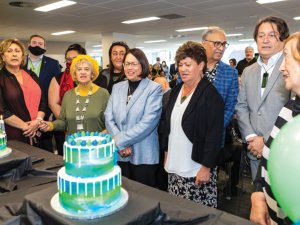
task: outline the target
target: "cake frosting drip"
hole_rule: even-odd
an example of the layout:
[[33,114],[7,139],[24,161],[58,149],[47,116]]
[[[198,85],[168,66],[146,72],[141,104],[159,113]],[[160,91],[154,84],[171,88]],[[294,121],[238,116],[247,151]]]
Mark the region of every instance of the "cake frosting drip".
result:
[[7,141],[6,134],[4,133],[0,133],[0,151],[6,150],[7,145]]
[[114,142],[109,134],[94,132],[78,132],[68,137],[64,145],[64,160],[67,174],[78,177],[96,177],[107,173],[113,170],[114,162]]
[[58,185],[59,201],[63,208],[71,212],[93,212],[101,209],[102,208],[109,208],[121,199],[121,169],[116,163],[116,154],[114,142],[110,134],[94,132],[84,132],[82,131],[68,136],[64,144],[64,160],[65,166],[59,170],[57,184]]
[[119,166],[114,166],[113,171],[105,175],[97,177],[89,178],[84,178],[74,177],[66,174],[65,168],[61,168],[58,173],[58,180],[59,200],[62,205],[67,209],[71,211],[88,211],[99,210],[99,208],[105,208],[109,207],[113,204],[118,200],[120,196],[121,184],[121,171]]

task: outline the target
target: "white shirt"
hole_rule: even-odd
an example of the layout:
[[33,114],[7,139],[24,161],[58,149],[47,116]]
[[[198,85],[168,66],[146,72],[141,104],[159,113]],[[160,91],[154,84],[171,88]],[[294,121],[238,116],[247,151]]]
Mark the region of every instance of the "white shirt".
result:
[[[269,80],[274,69],[274,68],[282,54],[282,51],[280,51],[268,59],[268,63],[266,64],[263,63],[261,57],[259,57],[258,61],[257,59],[257,63],[260,65],[261,69],[261,82],[262,84],[263,76],[263,75],[266,71],[269,74],[268,79]],[[261,96],[263,95],[265,88],[261,88]]]
[[188,105],[193,93],[188,96],[182,104],[180,103],[181,99],[182,87],[178,96],[171,115],[171,119],[168,150],[168,154],[165,166],[165,170],[169,173],[173,173],[183,177],[189,178],[190,177],[195,177],[197,173],[201,167],[201,164],[197,163],[191,159],[192,150],[193,144],[189,140],[185,134],[181,126],[182,120],[183,115]]
[[[266,71],[269,74],[268,79],[269,80],[274,69],[274,68],[282,54],[282,51],[280,51],[268,59],[268,63],[267,65],[263,63],[261,57],[258,58],[257,62],[261,67],[261,75],[260,73],[261,78],[261,82],[262,84],[263,76],[263,75]],[[257,136],[257,134],[250,134],[246,136],[245,139],[248,140],[249,138]],[[265,88],[261,88],[261,95],[262,97],[265,89]],[[268,83],[267,84],[268,86]]]

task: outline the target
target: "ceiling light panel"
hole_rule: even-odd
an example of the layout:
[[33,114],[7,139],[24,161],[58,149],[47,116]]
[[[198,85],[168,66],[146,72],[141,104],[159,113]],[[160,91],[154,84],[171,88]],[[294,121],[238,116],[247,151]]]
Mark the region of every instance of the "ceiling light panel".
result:
[[260,4],[264,4],[273,3],[285,1],[287,0],[257,0],[256,2]]
[[77,3],[73,1],[63,0],[61,1],[60,1],[53,3],[43,6],[36,8],[34,10],[43,12],[47,12],[50,11],[64,7],[76,4]]
[[75,33],[75,31],[69,30],[65,31],[51,33],[51,35],[57,36],[62,35],[68,34]]
[[149,43],[153,43],[166,42],[166,40],[152,40],[151,41],[147,41],[143,42],[148,44]]
[[157,17],[145,17],[147,18],[143,18],[131,20],[124,21],[121,23],[127,24],[131,24],[135,23],[146,22],[155,20],[159,20],[161,18]]
[[244,34],[240,33],[236,33],[234,34],[227,34],[224,36],[229,37],[242,36]]
[[207,27],[193,27],[195,28],[190,28],[175,30],[178,32],[183,32],[194,31],[205,30],[209,28]]

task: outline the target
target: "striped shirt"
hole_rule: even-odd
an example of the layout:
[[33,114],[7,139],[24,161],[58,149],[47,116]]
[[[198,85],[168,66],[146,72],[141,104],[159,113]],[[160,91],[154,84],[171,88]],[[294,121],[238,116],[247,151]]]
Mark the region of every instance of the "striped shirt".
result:
[[261,171],[259,171],[255,181],[256,191],[263,191],[265,196],[268,207],[268,209],[272,224],[277,225],[283,224],[286,216],[276,201],[272,192],[269,178],[268,173],[267,163],[269,155],[270,150],[270,146],[272,142],[279,132],[282,127],[293,118],[293,111],[292,111],[295,100],[296,99],[292,99],[282,108],[277,119],[268,139],[264,146],[263,153],[261,160],[261,167]]

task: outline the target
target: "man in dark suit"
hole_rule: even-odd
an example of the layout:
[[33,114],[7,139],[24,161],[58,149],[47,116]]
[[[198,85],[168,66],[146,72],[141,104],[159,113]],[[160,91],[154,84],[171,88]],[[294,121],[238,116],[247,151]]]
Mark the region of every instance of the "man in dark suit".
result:
[[[47,106],[48,108],[44,119],[48,121],[51,114],[51,110],[48,106],[48,90],[51,80],[55,75],[59,75],[61,72],[60,66],[58,61],[44,55],[46,51],[46,43],[45,38],[39,35],[35,34],[30,37],[28,47],[29,52],[27,61],[26,68],[36,73],[39,78],[39,80],[42,90],[44,96],[47,101]],[[39,147],[52,152],[53,148],[52,143],[52,134],[48,132],[42,134],[41,141],[40,140],[41,145]]]

